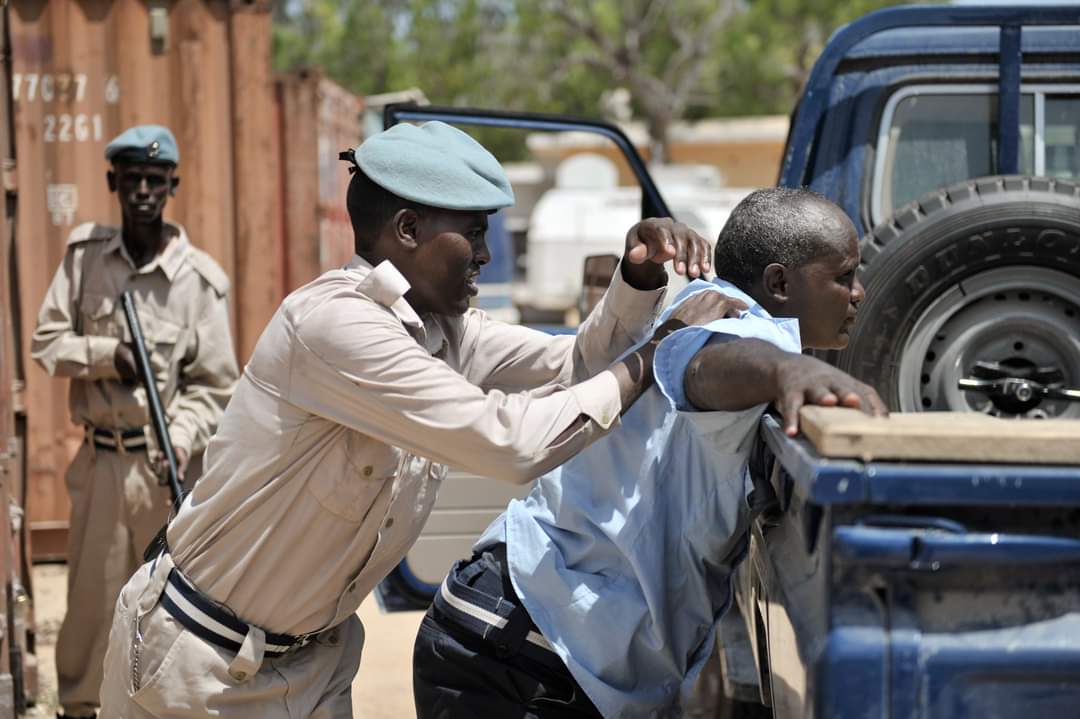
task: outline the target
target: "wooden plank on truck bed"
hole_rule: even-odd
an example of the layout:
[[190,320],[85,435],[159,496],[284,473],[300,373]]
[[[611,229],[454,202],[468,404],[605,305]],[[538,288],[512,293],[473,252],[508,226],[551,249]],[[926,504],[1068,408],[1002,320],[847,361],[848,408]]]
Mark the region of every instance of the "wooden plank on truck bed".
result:
[[1080,420],[1066,419],[1028,420],[1002,419],[976,413],[949,412],[895,413],[886,418],[874,418],[851,408],[805,406],[800,411],[800,429],[822,456],[836,458],[854,458],[864,460],[891,460],[1042,464],[1080,464]]

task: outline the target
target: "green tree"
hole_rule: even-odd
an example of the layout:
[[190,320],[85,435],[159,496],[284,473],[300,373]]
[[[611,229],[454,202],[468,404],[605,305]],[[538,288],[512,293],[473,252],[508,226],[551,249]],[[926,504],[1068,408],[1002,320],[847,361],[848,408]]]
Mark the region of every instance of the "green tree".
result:
[[373,94],[400,87],[409,77],[409,69],[413,63],[402,37],[403,29],[411,20],[413,5],[407,0],[393,0],[338,2],[331,0],[306,0],[296,3],[279,1],[275,5],[274,46],[274,69],[288,70],[303,66],[317,67],[338,83],[359,94]]
[[[674,121],[690,118],[790,112],[828,35],[845,22],[898,0],[344,0],[278,0],[275,4],[275,65],[279,69],[316,65],[342,86],[361,94],[381,93],[416,86],[435,104],[598,116],[604,115],[604,97],[617,87],[630,92],[632,109],[648,126],[654,159],[665,159],[669,129]],[[521,136],[484,130],[476,133],[506,160],[523,155]]]
[[703,72],[716,45],[722,28],[741,9],[737,0],[684,0],[677,2],[662,0],[518,0],[518,10],[522,18],[535,11],[537,19],[528,25],[540,23],[560,28],[563,37],[557,41],[563,53],[547,56],[561,58],[562,63],[582,64],[607,81],[608,87],[621,86],[629,90],[635,108],[644,117],[650,137],[652,158],[662,161],[668,160],[668,143],[671,124],[684,116],[694,97],[700,91]]
[[841,26],[874,10],[902,3],[898,0],[752,0],[744,13],[731,20],[705,74],[714,80],[715,101],[708,104],[713,114],[730,116],[764,114],[787,114],[791,112],[818,56],[832,33]]

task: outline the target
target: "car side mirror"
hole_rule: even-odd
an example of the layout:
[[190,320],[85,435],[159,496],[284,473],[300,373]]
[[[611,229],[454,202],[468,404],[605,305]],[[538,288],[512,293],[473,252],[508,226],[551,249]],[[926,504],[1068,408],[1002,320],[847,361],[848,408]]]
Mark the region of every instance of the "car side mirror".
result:
[[618,268],[619,256],[613,254],[587,255],[583,263],[583,276],[582,289],[578,308],[581,320],[585,319],[598,303],[608,287],[615,272]]

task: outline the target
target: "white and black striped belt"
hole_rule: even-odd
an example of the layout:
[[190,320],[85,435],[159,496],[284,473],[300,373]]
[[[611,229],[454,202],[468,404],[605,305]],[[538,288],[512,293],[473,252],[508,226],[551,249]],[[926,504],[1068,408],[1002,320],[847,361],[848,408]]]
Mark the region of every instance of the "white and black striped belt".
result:
[[87,426],[86,431],[86,437],[96,448],[123,453],[130,451],[145,449],[147,445],[145,430],[141,428],[128,430],[114,430]]
[[[173,568],[169,574],[160,601],[165,610],[183,626],[201,639],[224,649],[235,652],[239,651],[249,630],[249,625],[199,592],[177,569]],[[265,632],[265,644],[264,657],[278,657],[308,644],[318,633],[296,636]]]
[[490,570],[477,563],[460,561],[453,566],[433,599],[434,608],[462,627],[471,631],[493,645],[498,656],[521,655],[563,671],[565,666],[551,644],[537,629],[518,597],[496,597],[469,585],[476,574]]

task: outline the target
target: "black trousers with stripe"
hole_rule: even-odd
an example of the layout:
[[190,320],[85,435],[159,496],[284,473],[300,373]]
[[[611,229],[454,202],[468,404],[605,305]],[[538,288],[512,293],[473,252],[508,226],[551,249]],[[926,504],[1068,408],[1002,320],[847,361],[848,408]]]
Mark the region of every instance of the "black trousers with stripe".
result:
[[446,583],[450,590],[464,586],[471,600],[483,609],[507,617],[507,624],[500,629],[464,619],[441,601],[435,602],[424,617],[415,643],[413,665],[413,687],[418,719],[595,719],[601,716],[557,655],[525,642],[526,633],[537,630],[513,590],[505,565],[505,548],[501,545],[467,562],[458,563],[451,571]]

